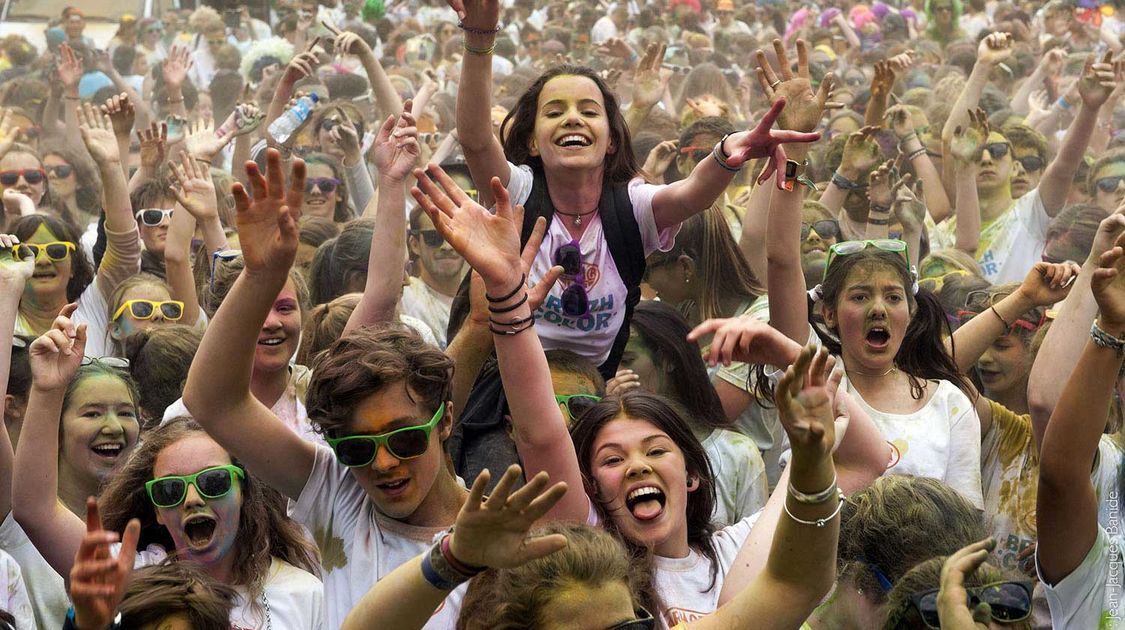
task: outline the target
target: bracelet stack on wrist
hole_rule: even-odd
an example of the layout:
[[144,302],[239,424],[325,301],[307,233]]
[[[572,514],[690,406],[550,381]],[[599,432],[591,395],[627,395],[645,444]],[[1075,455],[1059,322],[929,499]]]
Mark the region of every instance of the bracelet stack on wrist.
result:
[[483,48],[472,47],[467,42],[463,43],[463,48],[466,52],[481,56],[487,56],[493,54],[495,47],[495,43],[487,47]]
[[730,172],[735,173],[740,172],[743,166],[732,166],[727,163],[727,160],[730,156],[726,154],[723,148],[725,141],[730,134],[727,134],[716,144],[712,152],[712,155],[718,164],[724,169]]
[[831,182],[839,188],[843,190],[853,190],[863,188],[863,186],[857,182],[852,181],[839,174],[839,172],[836,172],[832,175]]
[[[521,276],[519,284],[509,293],[502,297],[495,298],[486,294],[486,298],[489,303],[488,308],[489,314],[489,329],[493,334],[511,336],[518,334],[531,328],[535,322],[534,314],[523,318],[518,317],[505,321],[498,319],[492,316],[510,313],[527,303],[529,297],[526,291],[526,274]],[[522,289],[525,292],[517,301],[511,302]]]
[[826,503],[834,497],[838,498],[838,505],[832,514],[814,521],[809,521],[798,518],[790,511],[787,501],[783,502],[783,508],[787,516],[794,521],[801,524],[821,528],[840,514],[845,500],[844,494],[838,487],[835,475],[830,485],[822,491],[810,494],[803,493],[795,488],[791,481],[788,486],[788,495],[798,503],[804,505],[820,505]]
[[493,29],[482,29],[466,26],[462,20],[458,20],[457,27],[467,33],[478,35],[496,35],[503,29],[498,23]]
[[441,540],[432,547],[430,552],[422,556],[421,568],[424,578],[430,585],[439,590],[450,591],[484,571],[486,567],[471,567],[459,561],[454,557],[449,548],[450,533],[442,536]]
[[911,132],[898,141],[898,149],[900,153],[904,152],[903,146],[912,139],[919,139],[917,134],[915,131],[911,131]]
[[926,153],[927,151],[925,147],[922,147],[910,153],[906,156],[907,161],[912,161],[916,158]]
[[1119,356],[1125,356],[1125,340],[1120,339],[1103,330],[1096,321],[1091,325],[1090,333],[1093,343],[1099,347],[1115,350]]

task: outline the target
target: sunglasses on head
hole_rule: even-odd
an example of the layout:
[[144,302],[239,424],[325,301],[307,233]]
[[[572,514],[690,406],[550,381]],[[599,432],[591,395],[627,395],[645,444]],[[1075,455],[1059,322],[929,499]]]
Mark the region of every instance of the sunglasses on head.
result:
[[[1006,334],[1011,334],[1015,329],[1020,328],[1028,332],[1034,332],[1046,322],[1045,314],[1040,319],[1038,323],[1021,318],[1014,320],[1007,329]],[[978,315],[988,308],[981,310],[968,310],[966,309],[958,310],[956,316],[956,322],[958,326],[962,326],[966,324]]]
[[572,317],[582,317],[589,314],[589,298],[584,284],[585,279],[582,273],[582,254],[577,240],[573,240],[561,246],[554,252],[554,265],[563,267],[562,277],[572,279],[569,285],[563,292],[561,298],[563,314]]
[[216,268],[219,261],[228,262],[237,259],[241,254],[240,250],[231,249],[227,250],[216,251],[212,254],[212,258],[210,270],[210,288],[213,293],[215,287],[214,284]]
[[306,193],[311,193],[314,187],[319,189],[323,193],[328,194],[334,192],[341,181],[331,177],[324,177],[322,178],[306,178],[305,189]]
[[411,230],[412,235],[420,237],[426,246],[432,248],[439,248],[445,241],[441,234],[435,229],[431,229],[427,230]]
[[66,164],[45,166],[45,172],[52,177],[63,178],[69,177],[74,171],[73,166]]
[[938,276],[928,278],[924,278],[919,281],[920,286],[930,292],[935,294],[940,293],[947,279],[954,277],[970,276],[971,275],[968,271],[957,269]]
[[72,251],[76,250],[76,245],[71,242],[57,241],[39,244],[23,243],[17,244],[13,246],[13,252],[17,258],[23,258],[23,253],[25,250],[31,253],[31,257],[38,260],[41,254],[45,254],[49,260],[57,262],[67,259]]
[[[971,611],[980,603],[987,603],[991,610],[992,619],[999,622],[1008,623],[1023,621],[1030,617],[1032,609],[1032,581],[1005,581],[977,587],[966,587],[967,599],[966,603]],[[923,622],[930,629],[941,629],[938,611],[938,600],[939,588],[922,592],[914,593],[910,596],[911,605],[919,612]]]
[[573,395],[556,395],[555,397],[557,404],[564,405],[568,413],[572,419],[577,419],[587,410],[602,399],[594,395],[580,394]]
[[1045,161],[1042,157],[1031,155],[1033,156],[1027,156],[1020,158],[1016,158],[1016,161],[1020,163],[1025,172],[1037,172],[1045,166]]
[[811,231],[815,231],[815,233],[823,239],[838,239],[840,236],[839,224],[834,220],[820,220],[811,224],[805,223],[801,223],[801,240],[807,239]]
[[0,185],[9,186],[14,186],[22,176],[28,184],[34,185],[43,182],[46,177],[45,169],[28,169],[8,170],[0,171]]
[[139,320],[148,320],[153,318],[158,311],[164,319],[171,321],[177,321],[183,316],[184,303],[176,300],[156,301],[142,299],[126,300],[113,315],[112,320],[115,321],[128,309],[133,318]]
[[393,457],[399,460],[406,460],[419,457],[427,451],[432,430],[444,416],[445,406],[441,404],[428,423],[402,428],[378,435],[356,435],[327,439],[328,445],[334,452],[339,463],[347,467],[364,467],[369,465],[375,460],[380,445],[384,446]]
[[1125,176],[1110,176],[1097,179],[1095,183],[1097,188],[1101,191],[1107,193],[1116,191],[1121,182],[1125,181]]
[[830,247],[825,266],[824,277],[826,278],[829,270],[836,257],[855,254],[863,251],[869,247],[874,247],[883,251],[898,253],[909,264],[907,246],[904,241],[888,239],[876,239],[874,240],[844,241],[834,244]]
[[84,356],[81,361],[81,366],[99,365],[109,367],[114,369],[129,370],[130,364],[128,359],[116,357],[105,357],[99,358]]
[[652,614],[642,607],[640,607],[634,610],[634,614],[636,618],[615,624],[605,629],[607,630],[653,630],[656,626],[656,621]]
[[150,227],[157,227],[163,224],[166,220],[171,218],[173,211],[172,209],[147,208],[135,212],[135,218],[144,225]]
[[246,473],[239,467],[232,464],[208,468],[191,475],[160,477],[146,482],[145,487],[151,502],[158,508],[174,508],[185,501],[188,485],[193,486],[204,499],[218,499],[230,493],[234,484],[234,478],[245,479]]
[[988,152],[992,160],[998,160],[1007,155],[1010,149],[1010,145],[1007,143],[992,143],[985,145],[984,150]]

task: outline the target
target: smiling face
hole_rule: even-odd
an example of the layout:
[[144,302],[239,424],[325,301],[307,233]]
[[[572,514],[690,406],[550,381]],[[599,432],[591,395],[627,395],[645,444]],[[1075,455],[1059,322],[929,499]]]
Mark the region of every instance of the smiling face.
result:
[[[320,185],[313,187],[311,191],[307,191],[304,197],[303,216],[315,216],[331,220],[334,219],[338,196],[335,188],[330,192],[322,189]],[[317,178],[337,178],[331,166],[321,163],[308,164],[307,171],[308,179]]]
[[[12,151],[0,158],[0,171],[28,171],[42,169],[43,165],[35,155],[20,151]],[[25,174],[17,179],[15,184],[8,186],[0,184],[0,190],[13,189],[28,196],[38,207],[49,185],[45,179],[33,184],[28,182]]]
[[688,474],[683,453],[669,435],[647,420],[619,417],[604,425],[595,437],[591,452],[590,470],[597,489],[597,500],[625,538],[634,543],[654,549],[655,554],[666,557],[684,557],[689,553],[686,515],[688,492]]
[[989,135],[986,145],[999,144],[1008,144],[1008,151],[1004,155],[994,159],[990,151],[986,148],[982,150],[977,180],[978,193],[991,193],[1000,188],[1009,186],[1012,174],[1012,155],[1011,146],[1003,135],[994,132]]
[[[126,309],[111,325],[111,336],[116,340],[121,341],[130,334],[157,326],[162,326],[173,322],[165,319],[160,309],[155,309],[150,319],[138,319],[133,316],[131,307]],[[121,303],[115,306],[114,311],[127,301],[140,299],[158,302],[171,300],[171,296],[167,287],[159,284],[145,284],[128,289],[123,295]]]
[[121,379],[111,375],[97,374],[83,378],[74,389],[62,414],[61,461],[73,473],[75,478],[95,479],[100,482],[109,476],[118,462],[124,461],[137,442],[139,427],[136,410],[130,391]]
[[[434,525],[440,520],[441,507],[432,496],[436,481],[446,465],[441,442],[448,437],[452,426],[451,415],[447,413],[431,432],[427,450],[418,457],[402,460],[397,458],[381,445],[373,462],[369,466],[350,469],[353,476],[371,499],[379,512],[391,518],[418,525]],[[340,435],[378,435],[401,428],[426,424],[433,416],[435,409],[428,409],[415,402],[421,398],[408,392],[404,382],[388,385],[364,399],[355,409],[351,420]]]
[[858,263],[850,269],[835,304],[824,309],[825,323],[837,332],[841,342],[846,365],[859,367],[868,371],[881,371],[891,366],[901,345],[911,318],[911,313],[902,277],[888,264],[873,261]]
[[610,127],[602,94],[595,82],[587,77],[563,75],[550,79],[544,86],[539,96],[536,119],[530,146],[531,155],[541,157],[546,169],[600,170],[604,168],[605,155],[616,150],[610,140]]
[[[29,298],[41,303],[52,303],[58,300],[59,296],[66,296],[67,286],[72,274],[74,252],[70,252],[64,260],[56,261],[51,260],[46,253],[45,249],[41,249],[38,257],[35,262],[35,266],[32,277],[26,282],[24,295],[25,299]],[[26,243],[39,244],[59,241],[62,239],[55,235],[47,228],[46,224],[41,224]]]
[[[173,508],[155,508],[157,521],[167,529],[181,558],[199,563],[205,566],[213,566],[234,557],[228,557],[236,542],[240,521],[244,481],[236,478],[229,493],[224,496],[212,499],[204,498],[193,484],[188,485],[184,501]],[[204,433],[194,433],[169,445],[158,454],[153,464],[153,478],[174,475],[180,476],[191,475],[208,468],[232,464],[230,456],[222,447]]]
[[[48,175],[48,187],[53,198],[65,200],[71,199],[76,195],[77,187],[77,173],[66,160],[57,154],[49,154],[43,158],[43,163]],[[58,166],[71,171],[66,177],[59,176],[56,170]]]
[[291,359],[298,347],[301,325],[301,310],[295,287],[290,279],[276,299],[260,331],[255,353],[254,370],[268,373],[280,370],[287,370]]

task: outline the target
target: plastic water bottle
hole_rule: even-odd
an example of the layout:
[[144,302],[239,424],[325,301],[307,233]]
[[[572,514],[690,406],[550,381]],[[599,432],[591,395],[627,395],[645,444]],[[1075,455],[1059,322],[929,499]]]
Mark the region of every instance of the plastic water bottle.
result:
[[278,143],[285,143],[291,135],[301,127],[310,115],[312,110],[319,99],[317,93],[310,93],[300,99],[288,110],[271,124],[268,129],[269,133]]

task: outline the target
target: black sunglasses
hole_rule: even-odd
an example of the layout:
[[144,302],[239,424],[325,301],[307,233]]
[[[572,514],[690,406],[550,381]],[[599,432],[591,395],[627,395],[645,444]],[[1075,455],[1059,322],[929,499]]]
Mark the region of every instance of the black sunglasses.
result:
[[428,230],[411,230],[412,235],[420,237],[425,245],[431,248],[435,248],[439,247],[444,243],[444,239],[440,233],[435,229]]
[[635,619],[625,621],[606,628],[606,630],[653,630],[656,626],[656,621],[652,614],[642,607],[640,607],[634,610]]
[[992,143],[985,146],[984,148],[990,155],[992,160],[998,160],[1007,155],[1010,149],[1010,145],[1007,143]]
[[834,220],[820,220],[811,224],[805,223],[801,223],[801,240],[805,240],[809,236],[810,230],[814,231],[823,239],[838,239],[840,235],[840,231],[838,223]]
[[18,170],[10,170],[0,171],[0,184],[7,186],[14,186],[22,176],[28,184],[36,185],[42,182],[46,177],[46,172],[42,169],[20,169]]
[[1125,181],[1125,176],[1110,176],[1097,179],[1095,183],[1099,190],[1106,193],[1113,192],[1118,188],[1121,182]]
[[[992,619],[1001,622],[1015,622],[1022,621],[1030,617],[1032,608],[1032,581],[1006,581],[975,587],[967,587],[967,604],[970,609],[983,602],[990,605]],[[940,588],[916,593],[910,596],[911,603],[919,613],[923,621],[928,628],[940,630],[940,618],[938,614],[938,595]]]
[[554,265],[563,267],[563,277],[572,279],[569,285],[563,292],[561,297],[563,314],[572,317],[583,317],[589,313],[589,298],[584,283],[584,278],[582,272],[582,255],[576,239],[559,247],[554,254]]
[[1035,172],[1041,169],[1045,166],[1045,160],[1041,157],[1032,155],[1016,159],[1021,165],[1025,172]]
[[322,178],[307,178],[305,186],[306,193],[311,193],[314,187],[318,188],[322,193],[329,194],[335,191],[340,182],[338,179],[329,177],[324,177]]
[[59,178],[65,178],[70,176],[74,170],[72,166],[67,164],[60,165],[49,165],[44,167],[48,175]]

